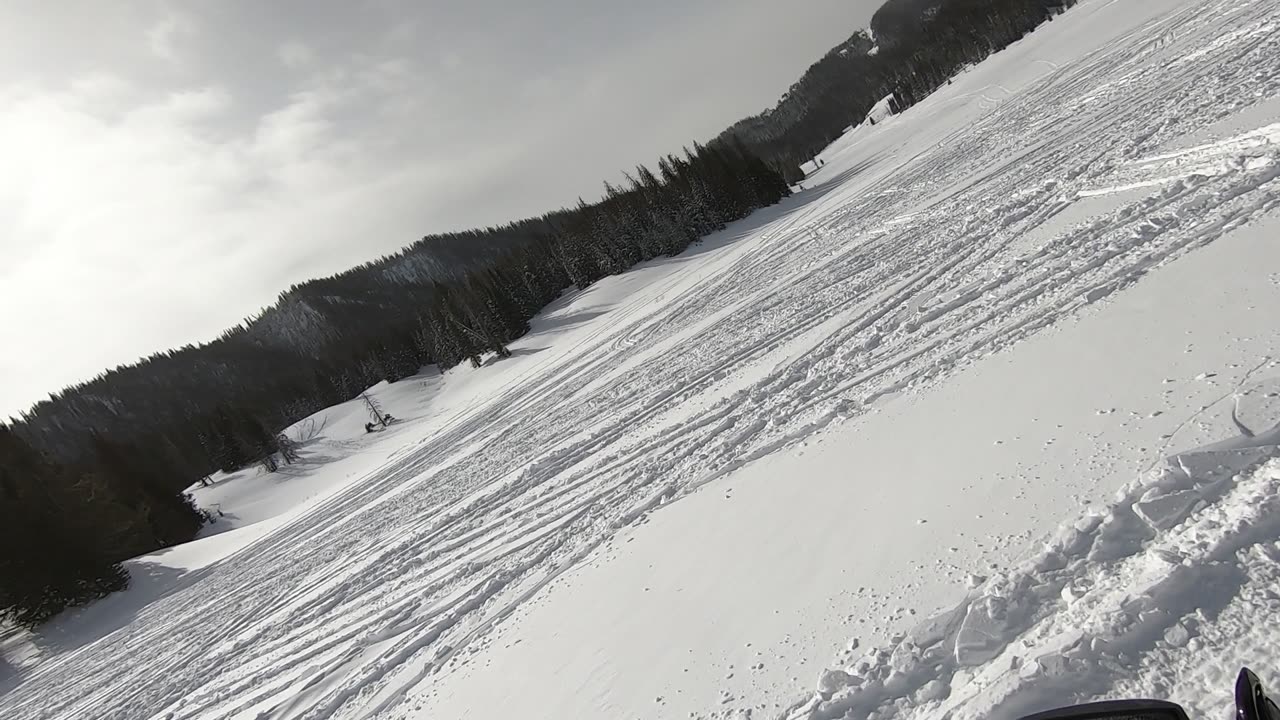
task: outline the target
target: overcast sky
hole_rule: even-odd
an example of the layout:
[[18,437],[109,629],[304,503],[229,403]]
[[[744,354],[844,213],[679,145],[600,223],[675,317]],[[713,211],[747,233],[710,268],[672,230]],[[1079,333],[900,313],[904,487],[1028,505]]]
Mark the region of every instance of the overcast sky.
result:
[[338,271],[402,247],[429,232],[497,223],[545,211],[598,193],[602,180],[697,139],[707,139],[735,120],[771,105],[804,68],[868,21],[879,0],[426,0],[221,0],[206,2],[48,0],[0,3],[0,417],[16,413],[58,388],[154,351],[209,338],[270,302],[289,284]]

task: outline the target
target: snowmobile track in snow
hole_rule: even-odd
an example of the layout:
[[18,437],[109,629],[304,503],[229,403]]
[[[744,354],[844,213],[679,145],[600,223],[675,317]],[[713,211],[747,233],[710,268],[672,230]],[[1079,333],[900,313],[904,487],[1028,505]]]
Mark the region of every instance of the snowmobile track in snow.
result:
[[[355,486],[151,603],[130,623],[101,639],[41,662],[0,700],[5,718],[359,718],[395,714],[414,688],[481,649],[491,628],[655,508],[839,418],[860,413],[884,396],[934,382],[1118,292],[1151,271],[1280,205],[1280,157],[1273,126],[1223,142],[1171,153],[1164,145],[1280,93],[1280,4],[1260,1],[1192,1],[1072,64],[1045,64],[1042,79],[1018,93],[1000,92],[980,120],[907,157],[861,167],[726,230],[741,237],[706,265],[692,265],[653,291],[667,298],[660,314],[645,314],[646,302],[611,309],[610,331],[573,350],[570,362],[543,363],[467,413],[460,414]],[[1028,247],[1026,237],[1083,198],[1143,190],[1128,203]],[[1276,484],[1272,468],[1231,492]],[[940,109],[924,103],[895,121]],[[1250,568],[1273,572],[1261,559]]]

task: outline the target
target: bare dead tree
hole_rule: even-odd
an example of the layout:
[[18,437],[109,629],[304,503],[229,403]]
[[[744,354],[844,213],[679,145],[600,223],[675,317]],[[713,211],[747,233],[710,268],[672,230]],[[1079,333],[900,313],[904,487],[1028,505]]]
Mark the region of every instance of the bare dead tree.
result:
[[279,446],[281,455],[286,463],[291,464],[299,459],[298,446],[296,442],[285,433],[280,433],[277,438],[277,445]]
[[366,404],[369,414],[373,421],[385,428],[388,423],[388,417],[383,411],[379,404],[370,396],[366,392],[362,392],[361,397]]

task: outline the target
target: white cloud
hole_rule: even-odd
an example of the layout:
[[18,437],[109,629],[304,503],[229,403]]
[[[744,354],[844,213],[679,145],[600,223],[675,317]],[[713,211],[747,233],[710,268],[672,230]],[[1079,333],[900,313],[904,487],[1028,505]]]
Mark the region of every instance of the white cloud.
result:
[[[0,149],[0,379],[0,414],[16,411],[47,392],[143,354],[209,338],[268,303],[290,284],[344,269],[404,246],[427,232],[493,224],[553,208],[599,188],[600,179],[719,129],[736,115],[765,105],[774,90],[760,87],[767,70],[781,89],[831,42],[824,40],[809,48],[776,25],[803,16],[768,0],[693,0],[606,8],[552,0],[543,5],[432,4],[429,10],[403,0],[354,5],[334,0],[307,0],[312,13],[289,12],[283,4],[233,0],[170,7],[161,0],[107,6],[82,0],[67,24],[65,6],[0,14]],[[849,0],[811,0],[834,15],[848,12]],[[784,45],[797,59],[795,68],[777,68]],[[727,22],[759,24],[709,33]],[[769,58],[754,51],[769,38]]]
[[[412,242],[435,220],[460,224],[457,161],[436,154],[419,103],[430,91],[405,60],[361,55],[310,75],[266,108],[247,110],[229,88],[214,84],[162,91],[103,70],[69,77],[58,87],[35,84],[0,86],[0,157],[5,157],[5,172],[0,174],[0,343],[1,411],[12,412],[52,390],[148,352],[209,338],[270,302],[287,285],[346,268]],[[471,159],[478,173],[490,174],[511,153]]]
[[276,54],[281,63],[288,69],[297,70],[305,68],[312,64],[315,59],[313,52],[307,45],[297,41],[291,41],[281,44],[277,49]]
[[92,107],[103,109],[123,106],[136,100],[134,89],[129,83],[119,76],[105,71],[96,71],[78,77],[73,80],[70,87],[70,95]]
[[[24,351],[0,353],[0,377],[24,379],[22,385],[1,387],[0,410],[13,410],[34,400],[31,389],[52,390],[148,352],[209,338],[268,303],[288,284],[337,271],[408,244],[458,199],[456,160],[431,161],[429,142],[420,145],[422,163],[397,150],[416,137],[422,115],[405,106],[404,89],[414,81],[407,65],[393,58],[361,58],[314,79],[232,133],[217,121],[239,112],[231,92],[216,86],[152,93],[111,75],[77,77],[61,92],[28,88],[0,93],[0,156],[7,159],[0,185],[0,345],[22,346]],[[474,173],[489,174],[512,152],[470,157]],[[339,127],[338,118],[351,113],[371,113],[383,127]]]
[[188,41],[191,34],[194,30],[194,23],[183,15],[170,11],[162,18],[147,30],[146,37],[149,49],[157,57],[170,63],[178,61],[183,44]]

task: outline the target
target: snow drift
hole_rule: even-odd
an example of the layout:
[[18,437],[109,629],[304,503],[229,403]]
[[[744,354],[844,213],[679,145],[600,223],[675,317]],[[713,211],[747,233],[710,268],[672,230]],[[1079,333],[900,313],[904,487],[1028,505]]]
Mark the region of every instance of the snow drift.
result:
[[[1194,717],[1212,717],[1230,691],[1229,679],[1240,664],[1258,657],[1240,651],[1240,643],[1262,645],[1253,651],[1275,659],[1280,643],[1270,625],[1280,607],[1280,459],[1280,423],[1256,433],[1241,424],[1241,436],[1169,457],[1160,466],[1118,492],[1114,503],[1063,526],[1034,558],[984,581],[963,604],[856,658],[851,657],[822,674],[814,697],[789,711],[788,718],[878,718],[923,717],[1010,720],[1057,703],[1088,700],[1100,694],[1177,697]],[[1280,379],[1246,388],[1239,394],[1261,418],[1280,418]],[[1211,687],[1169,686],[1161,677],[1206,668],[1213,670]],[[1280,363],[1268,361],[1264,367],[1273,371]]]

